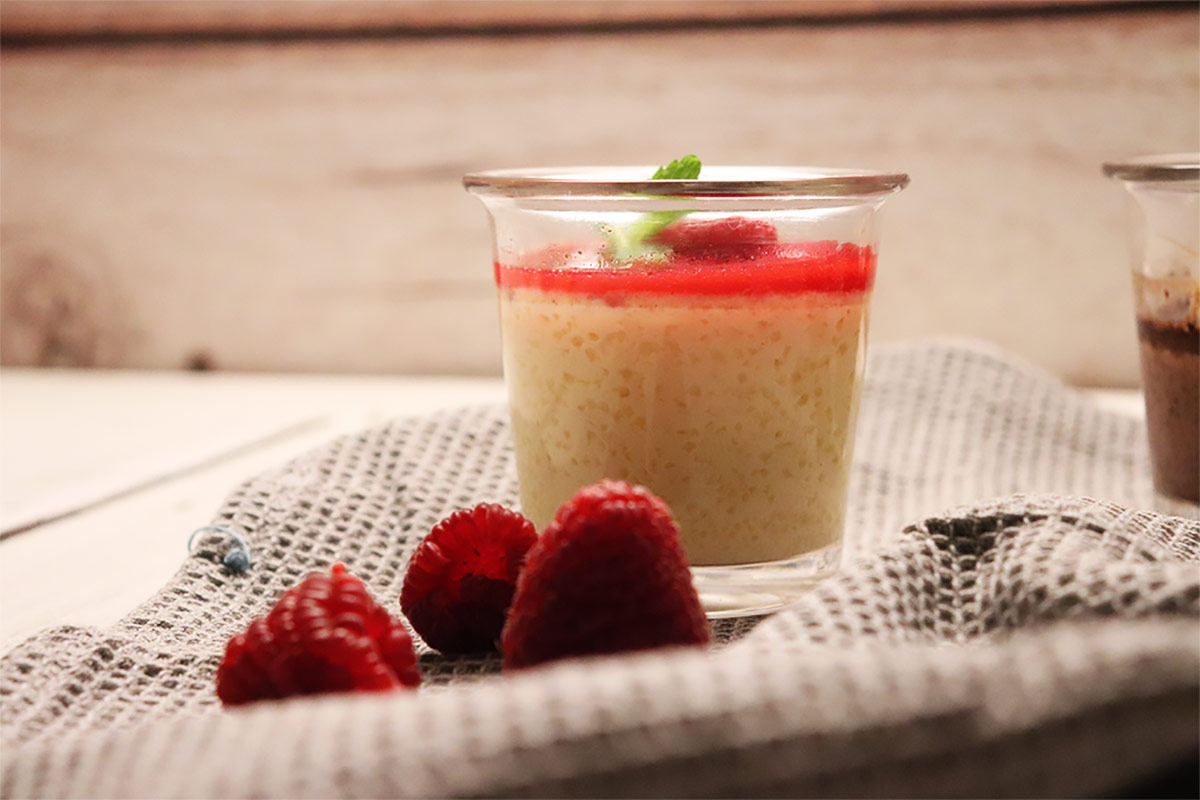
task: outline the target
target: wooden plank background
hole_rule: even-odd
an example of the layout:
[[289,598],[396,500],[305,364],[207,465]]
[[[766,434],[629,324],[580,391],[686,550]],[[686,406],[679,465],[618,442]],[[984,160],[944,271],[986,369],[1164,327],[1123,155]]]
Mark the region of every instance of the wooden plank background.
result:
[[914,182],[887,211],[872,336],[877,341],[931,334],[987,338],[1083,384],[1131,385],[1137,373],[1121,192],[1100,176],[1100,161],[1135,153],[1199,150],[1198,12],[1190,5],[1065,15],[704,29],[378,38],[310,41],[183,41],[5,48],[0,55],[0,359],[4,363],[263,370],[497,374],[499,354],[485,214],[458,186],[461,173],[479,168],[577,163],[656,163],[688,151],[716,162],[854,165],[908,170]]
[[0,28],[8,38],[194,33],[259,34],[277,32],[337,33],[341,32],[458,30],[539,29],[574,26],[642,26],[656,24],[690,24],[890,17],[937,14],[1076,9],[1119,5],[1123,0],[734,0],[570,0],[561,3],[544,0],[311,0],[5,0],[0,5]]

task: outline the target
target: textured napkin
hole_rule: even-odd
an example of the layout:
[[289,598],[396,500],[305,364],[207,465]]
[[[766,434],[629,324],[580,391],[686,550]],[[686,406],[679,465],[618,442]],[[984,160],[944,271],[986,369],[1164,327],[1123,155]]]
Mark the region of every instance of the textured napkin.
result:
[[1041,371],[977,344],[938,342],[880,348],[868,364],[852,483],[845,570],[770,618],[723,625],[713,652],[675,651],[572,662],[505,676],[494,660],[421,654],[427,684],[418,692],[302,699],[222,712],[213,695],[213,675],[227,639],[309,571],[343,560],[394,613],[408,555],[433,524],[452,510],[486,500],[515,501],[515,476],[504,409],[478,407],[401,421],[340,439],[242,485],[213,520],[245,532],[256,559],[248,574],[232,575],[219,563],[228,542],[206,536],[167,586],[109,631],[62,626],[34,636],[0,659],[4,796],[107,796],[822,796],[1103,795],[1155,786],[1147,781],[1195,762],[1200,738],[1200,523],[1150,512],[1153,501],[1143,427],[1132,419],[1105,411]]

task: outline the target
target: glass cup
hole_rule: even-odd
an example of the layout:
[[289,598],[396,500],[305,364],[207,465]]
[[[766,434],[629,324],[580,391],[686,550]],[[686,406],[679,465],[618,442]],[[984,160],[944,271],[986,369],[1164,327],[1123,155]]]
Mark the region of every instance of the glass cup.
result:
[[540,530],[579,488],[605,478],[641,483],[668,502],[675,516],[702,601],[710,617],[761,613],[784,605],[839,565],[870,296],[876,267],[878,211],[886,199],[908,183],[907,175],[848,170],[705,166],[700,180],[646,180],[654,168],[584,168],[482,172],[464,177],[464,186],[484,202],[491,219],[503,352],[522,509]]
[[1195,517],[1200,497],[1200,330],[1197,326],[1197,314],[1200,309],[1200,154],[1172,154],[1104,164],[1104,174],[1121,181],[1127,190],[1127,209],[1131,234],[1133,279],[1144,398],[1155,488],[1164,510]]

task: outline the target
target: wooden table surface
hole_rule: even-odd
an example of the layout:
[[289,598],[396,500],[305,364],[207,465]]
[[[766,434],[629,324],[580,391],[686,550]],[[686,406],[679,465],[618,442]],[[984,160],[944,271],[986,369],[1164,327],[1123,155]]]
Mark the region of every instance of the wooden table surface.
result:
[[[337,435],[399,416],[427,413],[439,408],[505,401],[502,380],[491,378],[374,377],[21,369],[0,369],[0,642],[0,651],[46,626],[61,624],[109,626],[162,586],[183,562],[190,532],[210,522],[224,497],[244,480]],[[1094,391],[1099,402],[1124,413],[1141,414],[1141,396],[1137,391]]]

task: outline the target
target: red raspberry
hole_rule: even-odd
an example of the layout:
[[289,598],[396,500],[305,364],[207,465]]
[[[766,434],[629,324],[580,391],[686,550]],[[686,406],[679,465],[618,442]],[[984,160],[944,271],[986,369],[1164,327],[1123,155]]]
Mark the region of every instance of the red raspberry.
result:
[[716,219],[695,219],[685,218],[666,227],[651,238],[652,242],[670,247],[676,254],[694,258],[700,257],[721,260],[744,259],[753,257],[779,241],[776,227],[768,221],[736,216],[729,216]]
[[472,509],[457,511],[437,524],[416,549],[409,563],[400,595],[401,608],[416,631],[429,646],[448,654],[495,651],[514,592],[516,580],[527,552],[537,539],[535,525],[519,513],[495,504],[481,504]]
[[216,676],[217,694],[224,705],[231,706],[260,700],[329,692],[380,691],[417,686],[421,681],[410,636],[403,626],[376,603],[361,580],[336,563],[330,573],[314,572],[286,592],[267,616],[254,620],[245,632],[231,638]]
[[613,653],[676,645],[707,645],[711,635],[679,539],[679,532],[667,504],[643,487],[617,481],[604,481],[583,489],[561,507],[528,556],[502,637],[505,667],[520,668],[566,657]]

